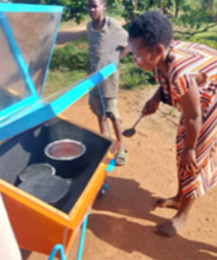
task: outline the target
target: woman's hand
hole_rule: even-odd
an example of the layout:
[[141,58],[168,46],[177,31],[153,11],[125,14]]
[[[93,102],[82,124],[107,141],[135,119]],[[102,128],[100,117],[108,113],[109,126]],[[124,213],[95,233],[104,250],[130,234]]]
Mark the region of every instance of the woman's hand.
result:
[[159,106],[159,104],[161,100],[161,87],[159,87],[152,98],[147,101],[143,108],[142,112],[143,116],[148,115],[155,113]]
[[146,103],[143,108],[142,113],[145,117],[145,115],[149,115],[155,113],[158,108],[160,102],[159,100],[154,97],[156,96],[152,97],[150,100],[149,99]]
[[180,166],[190,174],[191,173],[197,173],[195,172],[199,169],[198,168],[196,161],[196,154],[194,149],[189,149],[186,147],[184,147],[184,148],[181,155],[180,162]]

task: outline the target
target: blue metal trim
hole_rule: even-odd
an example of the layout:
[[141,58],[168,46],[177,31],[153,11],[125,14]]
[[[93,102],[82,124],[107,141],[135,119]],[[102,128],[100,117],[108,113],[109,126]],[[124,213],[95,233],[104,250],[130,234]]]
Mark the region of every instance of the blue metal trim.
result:
[[27,85],[29,87],[30,91],[33,95],[38,96],[34,85],[28,72],[28,68],[25,62],[13,36],[13,32],[9,25],[7,21],[7,19],[3,13],[0,13],[0,26],[1,26],[7,42],[13,57],[15,61],[22,76],[24,81]]
[[38,101],[38,97],[32,96],[30,96],[16,103],[1,111],[0,112],[0,122],[12,116],[16,113],[28,106],[32,105],[33,104]]
[[90,211],[91,210],[89,210],[85,217],[82,225],[82,229],[81,234],[79,246],[77,258],[77,260],[81,260],[82,258],[84,243],[86,231],[87,226],[88,218]]
[[67,258],[64,254],[64,250],[65,252],[63,245],[59,244],[57,244],[53,249],[48,259],[49,260],[54,260],[56,255],[57,255],[58,251],[60,255],[60,260],[66,260]]
[[21,4],[5,3],[1,3],[0,6],[0,11],[3,12],[33,12],[35,13],[40,12],[44,12],[51,13],[49,12],[56,13],[61,13],[63,9],[63,7],[61,6],[40,5],[28,4]]
[[0,125],[0,140],[2,141],[9,138],[14,136],[31,128],[37,125],[46,121],[47,121],[47,118],[51,118],[54,117],[53,111],[50,110],[50,106],[49,105],[43,106],[43,104],[39,103],[38,102],[34,108],[28,109],[24,109],[26,110],[19,113],[14,117],[12,117],[7,120],[3,121]]
[[106,172],[112,172],[114,170],[116,163],[116,159],[111,159],[108,164],[106,170]]
[[26,109],[22,111],[13,117],[0,123],[0,141],[7,139],[27,130],[35,126],[45,122],[55,117],[60,113],[64,111],[67,107],[76,101],[92,89],[95,85],[99,84],[102,80],[114,73],[116,69],[114,65],[112,63],[103,69],[95,73],[59,98],[55,100],[49,104],[45,104],[41,102],[38,102],[34,105],[29,108],[31,109]]
[[41,90],[39,95],[40,97],[42,96],[45,85],[46,77],[47,79],[48,72],[50,65],[53,52],[54,48],[54,47],[58,33],[59,26],[61,19],[61,15],[59,18],[59,22],[57,26],[56,27],[56,28],[53,40],[52,45],[50,52],[49,58],[47,66],[45,73],[44,79],[43,81]]

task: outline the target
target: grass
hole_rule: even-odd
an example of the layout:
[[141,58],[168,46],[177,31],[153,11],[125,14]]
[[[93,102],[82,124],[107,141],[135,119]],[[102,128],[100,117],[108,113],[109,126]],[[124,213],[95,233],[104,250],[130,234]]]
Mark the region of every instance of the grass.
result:
[[86,76],[86,72],[81,70],[79,71],[74,71],[60,70],[52,71],[50,70],[48,74],[47,81],[46,80],[45,90],[43,94],[43,98],[44,98],[58,91],[62,90],[66,87],[75,85],[76,83],[80,81]]
[[196,42],[199,43],[204,44],[212,48],[217,49],[217,26],[215,27],[210,29],[209,31],[202,33],[197,34],[189,38],[188,41]]
[[214,27],[209,29],[207,32],[199,33],[191,37],[192,39],[199,40],[197,39],[202,40],[210,40],[217,41],[217,26]]
[[82,51],[83,50],[89,49],[87,48],[89,47],[88,42],[87,35],[80,37],[78,40],[74,41],[72,41],[74,42],[70,44],[72,44],[78,48],[78,49]]

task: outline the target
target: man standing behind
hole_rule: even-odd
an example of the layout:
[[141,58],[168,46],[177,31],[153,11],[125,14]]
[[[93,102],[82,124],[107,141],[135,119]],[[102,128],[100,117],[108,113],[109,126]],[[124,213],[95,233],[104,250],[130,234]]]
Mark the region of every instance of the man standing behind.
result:
[[[121,123],[117,107],[117,101],[119,85],[119,75],[118,66],[119,60],[125,56],[129,52],[128,47],[128,34],[116,20],[112,18],[104,16],[104,11],[106,7],[106,4],[104,0],[88,0],[88,12],[92,20],[87,26],[89,46],[89,53],[88,57],[89,69],[89,73],[93,73],[113,62],[117,69],[115,73],[102,82],[99,87],[102,94],[105,106],[105,111],[107,116],[112,122],[115,134],[119,144],[119,149],[116,155],[116,165],[123,165],[126,163],[127,155],[123,142],[122,135]],[[89,104],[92,111],[97,116],[100,130],[100,134],[106,135],[106,125],[103,108],[98,88],[96,87],[90,92],[89,99]]]

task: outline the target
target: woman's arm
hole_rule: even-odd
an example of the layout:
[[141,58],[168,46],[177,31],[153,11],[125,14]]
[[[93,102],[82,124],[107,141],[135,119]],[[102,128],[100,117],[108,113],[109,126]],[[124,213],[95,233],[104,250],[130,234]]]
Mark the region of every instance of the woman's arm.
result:
[[185,147],[189,149],[195,149],[197,140],[201,126],[202,120],[201,114],[200,99],[197,85],[195,82],[190,88],[187,93],[180,98],[180,103],[185,122],[186,132],[186,134]]
[[190,165],[193,164],[190,168],[189,172],[193,169],[191,168],[197,167],[195,159],[196,155],[195,154],[195,150],[197,142],[197,139],[201,128],[202,122],[201,109],[200,104],[200,100],[198,88],[196,82],[194,84],[193,83],[187,93],[180,97],[180,103],[185,122],[186,134],[185,144],[181,158],[181,166],[185,168]]

